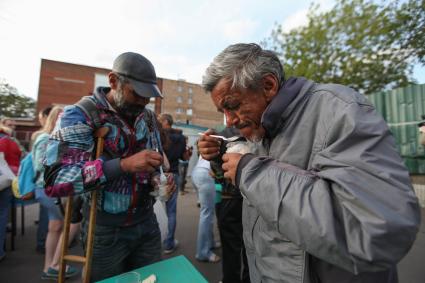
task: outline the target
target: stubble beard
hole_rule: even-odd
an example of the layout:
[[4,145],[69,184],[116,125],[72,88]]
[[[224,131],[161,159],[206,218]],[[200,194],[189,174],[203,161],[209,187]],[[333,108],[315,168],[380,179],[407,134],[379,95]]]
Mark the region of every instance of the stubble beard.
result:
[[122,87],[118,87],[116,91],[113,93],[113,97],[115,104],[115,110],[123,117],[127,120],[132,123],[134,123],[135,119],[144,111],[144,106],[136,104],[131,104],[126,101],[125,100],[123,93]]

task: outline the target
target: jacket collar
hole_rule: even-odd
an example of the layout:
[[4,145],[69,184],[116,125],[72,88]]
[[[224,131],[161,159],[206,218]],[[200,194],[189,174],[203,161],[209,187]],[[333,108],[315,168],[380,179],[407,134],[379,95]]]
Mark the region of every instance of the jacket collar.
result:
[[266,132],[266,136],[270,138],[274,138],[282,127],[284,122],[290,115],[292,111],[296,105],[303,97],[314,83],[302,77],[297,78],[295,77],[290,77],[283,85],[279,90],[277,95],[276,95],[263,113],[261,123]]
[[97,102],[97,107],[104,109],[108,109],[114,111],[115,111],[107,100],[106,98],[107,92],[108,94],[111,89],[110,87],[97,87],[95,92],[93,94]]

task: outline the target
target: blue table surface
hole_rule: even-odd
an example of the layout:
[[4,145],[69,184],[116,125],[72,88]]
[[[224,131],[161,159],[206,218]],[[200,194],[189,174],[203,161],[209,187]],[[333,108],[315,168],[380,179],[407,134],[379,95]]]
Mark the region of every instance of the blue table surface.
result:
[[[142,281],[154,273],[157,278],[156,283],[209,283],[205,279],[199,272],[190,262],[185,256],[181,255],[175,257],[152,264],[138,269],[133,270],[141,275]],[[97,282],[100,283],[114,283],[118,276],[116,276]]]

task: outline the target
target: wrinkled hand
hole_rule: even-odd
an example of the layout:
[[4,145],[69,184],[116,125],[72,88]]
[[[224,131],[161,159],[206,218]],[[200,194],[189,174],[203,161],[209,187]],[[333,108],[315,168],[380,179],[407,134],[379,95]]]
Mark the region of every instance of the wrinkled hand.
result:
[[121,160],[120,164],[123,171],[128,173],[147,172],[151,173],[155,171],[157,167],[163,163],[163,158],[161,154],[155,151],[149,150],[142,150],[142,151]]
[[211,160],[218,156],[220,152],[221,139],[216,138],[208,136],[211,134],[215,134],[215,130],[209,129],[200,138],[198,142],[198,150],[202,157],[206,160]]
[[224,171],[224,177],[230,180],[233,185],[235,185],[236,180],[236,173],[238,164],[242,156],[242,154],[236,153],[226,153],[228,154],[224,154],[222,158],[223,162],[222,168]]

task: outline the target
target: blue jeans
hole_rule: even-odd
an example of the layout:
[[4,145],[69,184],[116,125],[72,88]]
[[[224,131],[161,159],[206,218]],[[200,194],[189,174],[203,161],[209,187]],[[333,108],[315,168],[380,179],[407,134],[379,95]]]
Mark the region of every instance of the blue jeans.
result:
[[4,244],[6,236],[6,231],[7,225],[9,218],[9,213],[11,204],[12,192],[10,188],[7,188],[1,191],[0,192],[0,256],[3,256],[5,253],[4,248]]
[[166,203],[166,209],[168,220],[168,233],[164,241],[164,249],[169,250],[169,249],[173,249],[175,245],[174,240],[175,240],[174,235],[175,237],[176,223],[176,216],[177,200],[178,192],[177,183],[178,185],[179,178],[178,174],[174,174],[174,181],[176,185],[176,189]]
[[[94,282],[142,267],[161,260],[161,236],[155,214],[152,211],[152,215],[142,222],[133,226],[125,227],[107,226],[95,225],[95,232],[93,248],[92,266],[90,282]],[[83,243],[86,243],[88,227],[88,222],[84,218],[83,223],[82,235]]]
[[215,186],[213,178],[209,174],[209,169],[200,167],[198,168],[194,168],[192,172],[192,180],[198,190],[198,194],[201,207],[200,212],[197,241],[197,247],[196,258],[200,260],[208,260],[213,253],[212,249],[214,246],[213,230],[213,226],[215,207]]

